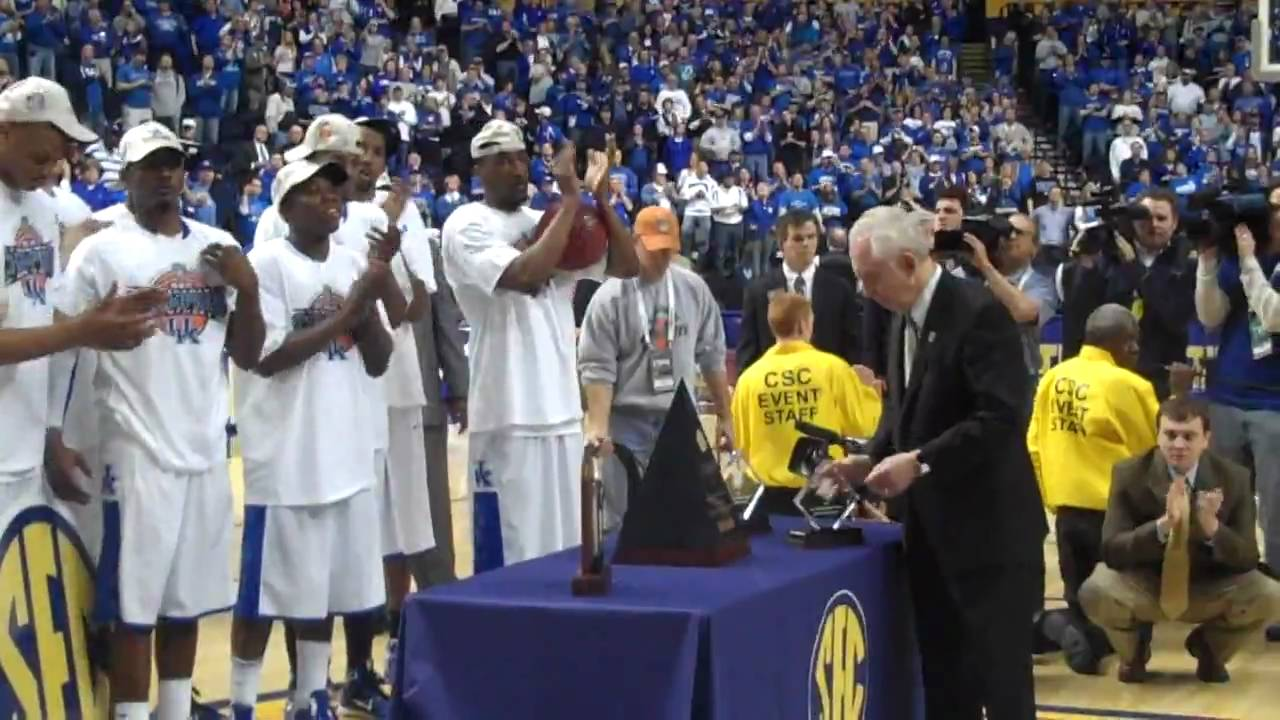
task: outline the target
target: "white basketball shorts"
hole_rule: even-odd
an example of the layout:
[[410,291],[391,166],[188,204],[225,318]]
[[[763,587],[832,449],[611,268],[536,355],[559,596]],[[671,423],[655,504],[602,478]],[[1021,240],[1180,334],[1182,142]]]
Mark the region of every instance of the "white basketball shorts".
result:
[[235,607],[236,616],[247,620],[274,619],[318,621],[332,615],[356,614],[376,609],[385,604],[385,590],[379,538],[376,530],[379,513],[374,491],[367,488],[347,498],[323,505],[291,506],[248,505],[245,509],[239,589]]
[[424,442],[422,408],[393,408],[389,409],[389,447],[386,454],[385,472],[380,468],[376,485],[381,515],[382,554],[386,557],[414,555],[435,548],[435,542],[427,480],[427,462]]
[[471,433],[469,448],[469,464],[473,488],[473,525],[475,569],[477,573],[549,554],[580,543],[581,466],[584,444],[582,432],[545,436],[518,436],[497,432]]
[[233,499],[225,460],[202,473],[182,474],[160,469],[146,451],[128,441],[113,441],[103,446],[101,482],[103,517],[102,550],[98,565],[95,619],[101,622],[118,622],[143,628],[153,626],[158,619],[184,621],[231,609],[233,594],[231,559]]
[[[42,469],[36,468],[25,472],[0,474],[0,535],[7,535],[10,529],[17,533],[17,527],[10,528],[24,511],[42,508],[56,513],[67,525],[91,567],[96,563],[101,539],[101,505],[92,482],[78,473],[76,481],[91,498],[83,505],[60,500],[53,493],[52,489],[47,483]],[[24,516],[38,521],[31,513]]]

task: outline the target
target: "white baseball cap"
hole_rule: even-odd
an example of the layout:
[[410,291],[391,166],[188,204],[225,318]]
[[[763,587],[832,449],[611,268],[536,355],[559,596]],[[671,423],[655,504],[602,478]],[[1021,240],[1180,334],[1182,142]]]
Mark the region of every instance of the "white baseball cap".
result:
[[489,121],[473,139],[470,146],[472,160],[507,152],[520,152],[526,149],[523,134],[519,127],[508,121],[496,119]]
[[285,163],[292,163],[310,157],[313,153],[324,152],[335,152],[353,155],[361,154],[359,128],[352,120],[340,114],[330,113],[315,118],[308,127],[302,143],[284,153]]
[[182,143],[169,127],[155,121],[147,121],[125,132],[120,141],[119,147],[125,165],[139,162],[154,152],[164,149],[176,150],[180,153],[185,153]]
[[98,136],[79,122],[66,90],[61,86],[49,80],[39,77],[28,77],[12,84],[0,93],[0,122],[23,123],[50,123],[70,138],[81,143],[90,143],[97,140]]
[[321,173],[329,174],[332,180],[337,184],[345,183],[350,176],[342,165],[331,161],[319,163],[304,159],[287,164],[278,173],[273,183],[272,190],[272,199],[275,206],[279,207],[290,191]]

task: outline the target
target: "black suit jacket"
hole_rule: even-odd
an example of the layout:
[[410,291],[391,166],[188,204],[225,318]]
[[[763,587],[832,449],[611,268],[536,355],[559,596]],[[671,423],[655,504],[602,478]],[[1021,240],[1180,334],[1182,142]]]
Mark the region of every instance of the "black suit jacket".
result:
[[[851,364],[861,363],[857,332],[860,321],[858,299],[852,284],[820,268],[814,274],[812,297],[815,320],[812,344],[820,350],[839,356]],[[738,373],[742,372],[774,344],[775,339],[768,325],[767,310],[772,292],[786,289],[785,276],[781,268],[774,268],[750,284],[745,293],[740,338],[735,359]]]
[[942,272],[919,335],[909,385],[903,383],[903,315],[894,315],[890,328],[885,410],[868,452],[875,461],[895,453],[920,450],[920,459],[930,470],[911,485],[898,506],[906,531],[907,553],[932,552],[943,575],[952,576],[989,566],[1034,565],[1042,562],[1042,544],[1047,531],[1042,501],[1026,447],[1025,401],[1028,391],[1020,333],[1006,308],[983,286]]

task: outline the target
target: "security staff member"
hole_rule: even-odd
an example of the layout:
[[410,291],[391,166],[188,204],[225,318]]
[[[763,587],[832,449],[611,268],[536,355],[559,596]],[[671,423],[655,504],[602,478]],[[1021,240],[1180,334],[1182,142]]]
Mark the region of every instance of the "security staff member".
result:
[[1097,674],[1100,658],[1111,652],[1104,633],[1087,619],[1077,597],[1079,589],[1101,560],[1101,536],[1114,464],[1145,452],[1155,445],[1155,422],[1158,406],[1151,383],[1132,371],[1138,360],[1138,323],[1128,308],[1110,303],[1095,310],[1086,321],[1085,343],[1079,355],[1046,371],[1037,388],[1027,444],[1045,504],[1054,513],[1059,561],[1068,607],[1066,613],[1052,613],[1042,626],[1047,634],[1064,649],[1069,667],[1081,674]]
[[766,486],[765,509],[789,510],[795,493],[805,480],[788,469],[789,458],[800,434],[795,428],[796,421],[806,421],[848,437],[867,438],[875,432],[881,413],[881,397],[871,385],[875,378],[869,369],[851,366],[838,356],[814,348],[810,343],[815,322],[811,301],[798,294],[782,292],[770,299],[767,312],[769,327],[777,341],[739,377],[734,394],[732,408],[734,433],[739,449],[760,481]]

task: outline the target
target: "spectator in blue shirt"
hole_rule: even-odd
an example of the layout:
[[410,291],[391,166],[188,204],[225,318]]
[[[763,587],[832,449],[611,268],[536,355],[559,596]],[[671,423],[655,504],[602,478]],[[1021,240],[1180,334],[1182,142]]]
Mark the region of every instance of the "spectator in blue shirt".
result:
[[153,76],[146,63],[146,51],[138,48],[133,54],[130,62],[121,66],[116,77],[116,89],[123,94],[122,120],[124,131],[152,119],[152,94]]
[[220,123],[223,112],[222,102],[223,90],[215,68],[215,58],[206,54],[202,59],[200,72],[188,81],[188,93],[193,112],[198,122],[197,137],[200,142],[210,145],[217,145],[220,137]]
[[28,50],[28,61],[29,75],[38,76],[53,80],[58,80],[57,65],[57,57],[68,41],[67,32],[60,11],[52,7],[49,0],[36,0],[34,8],[25,18],[25,34]]

